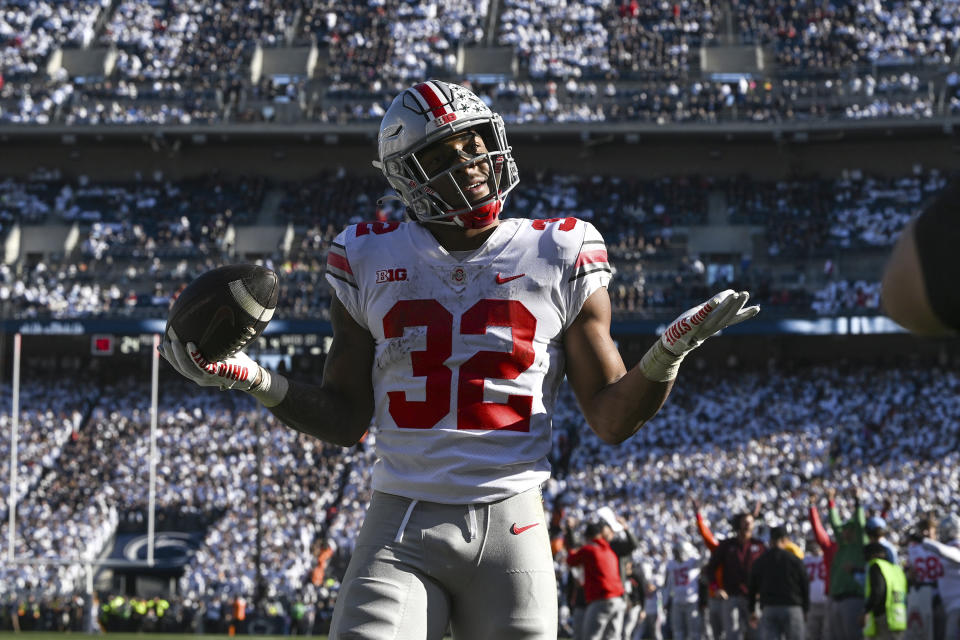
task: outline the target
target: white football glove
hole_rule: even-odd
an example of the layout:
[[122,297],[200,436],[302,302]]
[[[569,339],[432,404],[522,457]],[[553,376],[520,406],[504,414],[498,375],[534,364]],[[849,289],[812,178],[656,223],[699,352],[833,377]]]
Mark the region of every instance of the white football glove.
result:
[[181,343],[172,329],[168,329],[159,353],[181,374],[201,386],[214,386],[224,389],[250,390],[261,368],[254,360],[241,351],[220,362],[210,362],[204,358],[194,343],[189,342],[185,345]]
[[680,364],[685,355],[700,345],[707,339],[725,328],[739,323],[756,315],[760,309],[758,305],[744,307],[750,295],[747,291],[738,292],[728,289],[714,295],[711,299],[684,312],[664,331],[660,338],[641,360],[641,369],[646,377],[651,380],[663,382],[674,379]]

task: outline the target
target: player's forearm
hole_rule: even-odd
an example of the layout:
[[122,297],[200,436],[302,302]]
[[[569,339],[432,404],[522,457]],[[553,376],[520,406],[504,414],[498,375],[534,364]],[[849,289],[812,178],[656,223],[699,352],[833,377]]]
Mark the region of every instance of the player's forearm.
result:
[[931,539],[926,539],[922,541],[923,547],[930,551],[936,553],[944,559],[956,564],[960,564],[960,549]]
[[648,421],[653,418],[664,404],[673,386],[673,380],[662,382],[651,381],[642,374],[638,367],[634,367],[618,380],[606,386],[596,393],[589,402],[589,407],[583,407],[584,413],[591,427],[603,441],[612,444],[619,444],[634,434]]
[[288,389],[280,403],[267,409],[288,426],[298,431],[325,441],[342,446],[353,446],[359,441],[369,426],[372,415],[370,403],[353,401],[344,395],[318,385],[311,385],[288,380]]

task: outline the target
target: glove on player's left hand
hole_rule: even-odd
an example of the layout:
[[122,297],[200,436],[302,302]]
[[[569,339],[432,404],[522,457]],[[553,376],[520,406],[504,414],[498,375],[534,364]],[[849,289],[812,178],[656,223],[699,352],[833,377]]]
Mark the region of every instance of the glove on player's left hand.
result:
[[744,307],[749,297],[749,292],[735,292],[728,289],[717,294],[706,302],[690,309],[679,316],[663,333],[641,360],[639,367],[649,380],[660,382],[672,381],[676,376],[679,366],[685,355],[700,345],[708,338],[725,328],[753,317],[759,312],[759,306]]
[[750,296],[746,291],[738,292],[728,289],[714,295],[711,299],[684,312],[661,335],[662,346],[672,353],[679,356],[684,355],[698,346],[708,338],[725,328],[739,323],[756,315],[760,309],[757,305],[743,308]]
[[190,341],[184,346],[175,335],[171,336],[169,330],[160,349],[161,355],[180,373],[200,386],[216,386],[222,389],[250,390],[260,370],[260,366],[253,360],[241,351],[219,362],[210,362],[204,358],[195,344]]

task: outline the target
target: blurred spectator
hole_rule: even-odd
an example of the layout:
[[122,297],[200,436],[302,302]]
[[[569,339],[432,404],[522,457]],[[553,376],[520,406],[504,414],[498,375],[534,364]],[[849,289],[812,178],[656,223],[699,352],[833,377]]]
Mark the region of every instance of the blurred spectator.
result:
[[[749,601],[750,625],[755,628],[759,622],[763,640],[805,640],[804,621],[810,605],[810,590],[808,577],[803,562],[786,548],[787,532],[783,526],[776,526],[770,529],[769,541],[770,547],[754,562],[750,572],[748,597]],[[762,617],[757,612],[757,603],[762,607]]]
[[755,562],[766,549],[763,542],[753,537],[754,517],[751,513],[739,512],[731,521],[736,536],[721,540],[716,549],[712,551],[706,570],[708,575],[715,573],[718,568],[722,568],[723,574],[721,586],[717,593],[723,602],[724,636],[730,640],[753,636],[746,628],[750,611],[748,597],[748,582],[751,570]]
[[835,502],[836,491],[832,486],[828,491],[830,521],[837,543],[836,550],[830,563],[830,582],[831,614],[829,623],[832,634],[855,639],[861,637],[862,627],[860,616],[863,611],[863,600],[864,568],[866,561],[863,554],[864,538],[865,513],[861,503],[861,493],[858,487],[852,491],[854,506],[852,517],[844,523]]

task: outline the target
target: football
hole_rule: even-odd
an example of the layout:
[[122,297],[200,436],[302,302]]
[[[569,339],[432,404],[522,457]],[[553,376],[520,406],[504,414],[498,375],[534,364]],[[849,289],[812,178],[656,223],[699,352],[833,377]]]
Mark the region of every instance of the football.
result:
[[166,331],[168,335],[175,336],[184,344],[194,342],[204,357],[211,362],[223,360],[242,349],[261,334],[273,316],[278,299],[279,281],[277,274],[268,268],[250,264],[238,264],[219,267],[206,272],[195,279],[174,299],[168,315]]

